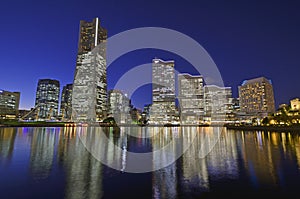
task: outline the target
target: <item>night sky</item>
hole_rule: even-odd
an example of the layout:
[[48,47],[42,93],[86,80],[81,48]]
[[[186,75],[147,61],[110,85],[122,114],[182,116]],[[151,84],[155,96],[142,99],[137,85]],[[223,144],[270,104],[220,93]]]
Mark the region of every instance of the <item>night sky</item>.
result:
[[[300,49],[300,3],[296,1],[242,1],[238,0],[210,1],[167,1],[159,0],[145,1],[137,0],[131,1],[121,0],[91,1],[87,0],[81,1],[39,1],[14,0],[1,2],[0,8],[1,24],[1,55],[0,89],[21,92],[20,109],[28,109],[34,106],[36,87],[39,78],[50,78],[59,80],[62,88],[65,84],[73,82],[76,60],[79,25],[79,20],[91,20],[95,17],[99,17],[101,23],[108,31],[108,37],[129,29],[143,27],[161,27],[176,30],[194,39],[205,48],[218,67],[224,81],[224,85],[232,87],[233,97],[237,97],[238,87],[244,80],[262,76],[272,80],[275,95],[276,109],[280,103],[288,103],[291,98],[300,97],[299,77],[300,73]],[[108,73],[108,89],[112,88],[119,77],[131,68],[140,64],[150,63],[154,57],[170,60],[175,59],[175,68],[181,72],[195,73],[186,60],[171,53],[159,50],[139,50],[124,55],[114,62]],[[132,102],[136,107],[142,108],[144,104],[151,103],[151,85],[140,87],[133,95]]]

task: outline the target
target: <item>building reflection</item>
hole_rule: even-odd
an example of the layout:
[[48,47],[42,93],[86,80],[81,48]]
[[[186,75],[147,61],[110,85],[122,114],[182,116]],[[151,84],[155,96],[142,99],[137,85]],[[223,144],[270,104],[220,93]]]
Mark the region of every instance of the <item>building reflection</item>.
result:
[[275,185],[278,179],[276,172],[276,164],[279,160],[277,158],[280,152],[276,149],[275,151],[271,149],[271,145],[278,145],[278,135],[270,132],[266,133],[258,131],[256,132],[242,132],[241,136],[243,141],[242,150],[242,156],[244,159],[244,164],[247,171],[251,177],[252,183],[255,186],[266,184]]
[[5,162],[9,163],[13,155],[15,141],[17,133],[17,132],[16,128],[0,128],[0,161],[5,163]]
[[188,149],[183,155],[181,159],[182,177],[180,181],[183,188],[186,192],[191,192],[192,190],[196,190],[201,191],[209,189],[209,179],[206,160],[203,158],[199,158],[199,152],[202,148],[201,146],[204,137],[203,133],[199,127],[182,127],[182,136],[187,139],[184,139],[183,143]]
[[123,171],[126,169],[126,157],[128,148],[127,143],[127,136],[125,132],[126,128],[112,127],[107,127],[103,128],[95,127],[89,127],[82,130],[80,135],[82,142],[86,148],[91,154],[93,156],[104,164],[115,169]]
[[227,133],[226,128],[218,127],[213,128],[211,127],[204,127],[202,135],[209,135],[209,138],[202,138],[199,143],[205,139],[209,140],[208,144],[208,148],[211,149],[207,155],[206,159],[209,170],[209,175],[215,178],[219,178],[221,176],[229,179],[233,179],[238,178],[239,174],[238,161],[238,157],[237,144],[234,135],[235,134]]
[[[139,178],[108,168],[112,165],[119,170],[126,172],[132,163],[129,157],[129,152],[145,153],[150,151],[160,151],[160,153],[152,153],[150,167],[154,170],[148,177],[152,176],[152,198],[183,198],[191,196],[199,196],[204,192],[223,190],[235,190],[237,186],[245,191],[268,190],[297,190],[298,179],[300,168],[300,134],[291,132],[236,131],[217,128],[185,126],[187,127],[126,127],[116,128],[110,127],[104,128],[94,127],[36,128],[0,128],[0,166],[8,162],[12,169],[20,168],[11,172],[30,172],[34,180],[45,180],[38,184],[43,186],[53,185],[53,180],[63,186],[60,190],[66,199],[89,198],[103,198],[105,189],[107,194],[116,187],[121,186],[128,191],[133,184],[138,184],[137,189],[143,188],[149,184],[139,184]],[[104,185],[104,180],[113,176],[118,176],[112,180]],[[25,175],[27,181],[27,173],[14,182],[21,182]],[[179,157],[176,161],[172,161],[175,157]],[[133,164],[140,164],[138,161]],[[109,164],[108,167],[102,164]],[[28,164],[30,169],[26,169]],[[223,182],[231,182],[227,184]]]
[[241,151],[244,164],[246,169],[248,173],[251,177],[252,182],[251,183],[255,186],[271,186],[278,187],[284,183],[286,177],[284,173],[285,165],[284,167],[284,162],[289,162],[296,158],[298,162],[298,166],[300,165],[299,136],[298,134],[285,133],[273,132],[267,132],[257,131],[255,132],[245,132],[237,133],[237,140],[241,146]]
[[[61,132],[59,137],[58,154],[59,163],[64,167],[65,175],[65,198],[69,199],[86,198],[101,198],[103,194],[102,189],[102,166],[100,162],[93,157],[91,155],[86,149],[82,143],[78,134],[78,129],[75,127],[69,127],[67,128],[63,128]],[[81,130],[85,131],[86,127]]]
[[[167,166],[153,172],[152,177],[152,182],[153,198],[176,198],[177,194],[177,189],[178,179],[177,168],[176,163],[172,162],[169,157],[181,151],[178,143],[182,144],[180,132],[179,132],[177,127],[175,128],[170,128],[154,127],[150,129],[152,136],[153,134],[152,141],[152,147],[153,151],[157,151],[161,150],[160,153],[153,153],[153,164],[154,169],[159,168],[161,163],[165,164],[169,162],[172,163]],[[167,146],[171,144],[170,150],[163,151],[162,148]],[[176,143],[174,139],[180,139],[180,141]]]
[[224,176],[229,179],[238,178],[238,157],[237,144],[235,140],[234,134],[228,134],[224,128],[200,127],[182,127],[166,130],[166,128],[154,128],[154,134],[157,135],[152,138],[153,151],[158,150],[170,143],[170,141],[175,139],[180,140],[180,145],[172,143],[173,147],[173,151],[168,153],[153,157],[153,162],[160,161],[164,162],[166,157],[172,153],[176,154],[180,153],[184,154],[176,161],[177,162],[153,172],[153,198],[163,198],[167,196],[171,198],[177,198],[177,192],[184,195],[185,194],[200,192],[209,191],[210,187],[209,179],[212,177]]
[[34,128],[32,135],[31,143],[30,158],[30,170],[32,174],[34,179],[38,180],[47,178],[49,176],[52,169],[53,163],[54,154],[55,146],[55,136],[59,133],[59,129],[53,128]]
[[299,170],[300,170],[300,136],[298,133],[295,137],[294,141],[295,140],[294,148],[295,146],[295,153],[296,157]]

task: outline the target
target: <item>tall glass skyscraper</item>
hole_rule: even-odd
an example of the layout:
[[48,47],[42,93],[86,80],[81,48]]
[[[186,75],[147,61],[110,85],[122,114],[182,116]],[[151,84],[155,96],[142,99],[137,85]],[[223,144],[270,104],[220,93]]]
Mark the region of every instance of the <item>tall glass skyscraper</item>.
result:
[[74,76],[72,100],[72,113],[74,121],[101,121],[107,116],[107,90],[106,67],[106,48],[107,30],[100,26],[100,21],[97,17],[91,21],[92,22],[81,20],[80,22],[80,26],[77,58],[75,75]]
[[175,119],[175,80],[174,61],[172,60],[168,61],[164,61],[156,58],[152,60],[152,104],[150,112],[150,122],[154,124],[163,124],[172,123]]
[[37,87],[35,105],[36,111],[37,109],[37,119],[41,120],[45,120],[56,119],[58,112],[59,97],[60,89],[60,84],[58,80],[50,79],[39,79]]

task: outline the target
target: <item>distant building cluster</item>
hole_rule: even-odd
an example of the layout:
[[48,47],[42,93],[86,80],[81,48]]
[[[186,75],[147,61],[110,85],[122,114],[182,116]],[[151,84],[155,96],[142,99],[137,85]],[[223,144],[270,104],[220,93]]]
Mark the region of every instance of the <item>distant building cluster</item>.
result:
[[[143,110],[138,109],[133,106],[126,92],[119,90],[107,90],[106,61],[106,50],[107,30],[100,25],[100,20],[96,18],[91,21],[80,21],[78,48],[76,63],[76,68],[73,82],[63,86],[61,96],[60,93],[60,81],[53,79],[39,79],[36,92],[35,106],[30,110],[19,110],[20,93],[0,90],[0,114],[1,118],[21,118],[25,120],[51,120],[74,121],[102,121],[108,118],[113,118],[119,123],[129,123],[138,122],[154,124],[178,124],[187,125],[210,124],[216,122],[246,122],[250,120],[254,117],[265,117],[270,114],[276,112],[272,82],[268,78],[262,77],[246,80],[238,87],[238,95],[237,99],[232,97],[232,88],[206,84],[202,75],[194,75],[187,73],[180,73],[176,78],[175,71],[175,60],[169,60],[167,61],[157,58],[152,59],[152,102],[145,105]],[[300,103],[298,98],[291,100],[291,110],[300,110]],[[176,92],[176,85],[178,89]]]

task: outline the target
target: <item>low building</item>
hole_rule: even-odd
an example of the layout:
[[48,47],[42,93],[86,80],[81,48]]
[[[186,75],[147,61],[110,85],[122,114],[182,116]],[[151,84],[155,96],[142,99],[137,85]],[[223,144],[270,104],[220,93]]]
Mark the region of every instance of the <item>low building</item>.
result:
[[291,110],[294,111],[300,110],[300,102],[299,98],[295,98],[295,99],[290,100]]
[[14,119],[17,117],[18,117],[19,104],[20,100],[20,92],[13,92],[2,90],[0,90],[0,118],[5,119]]

